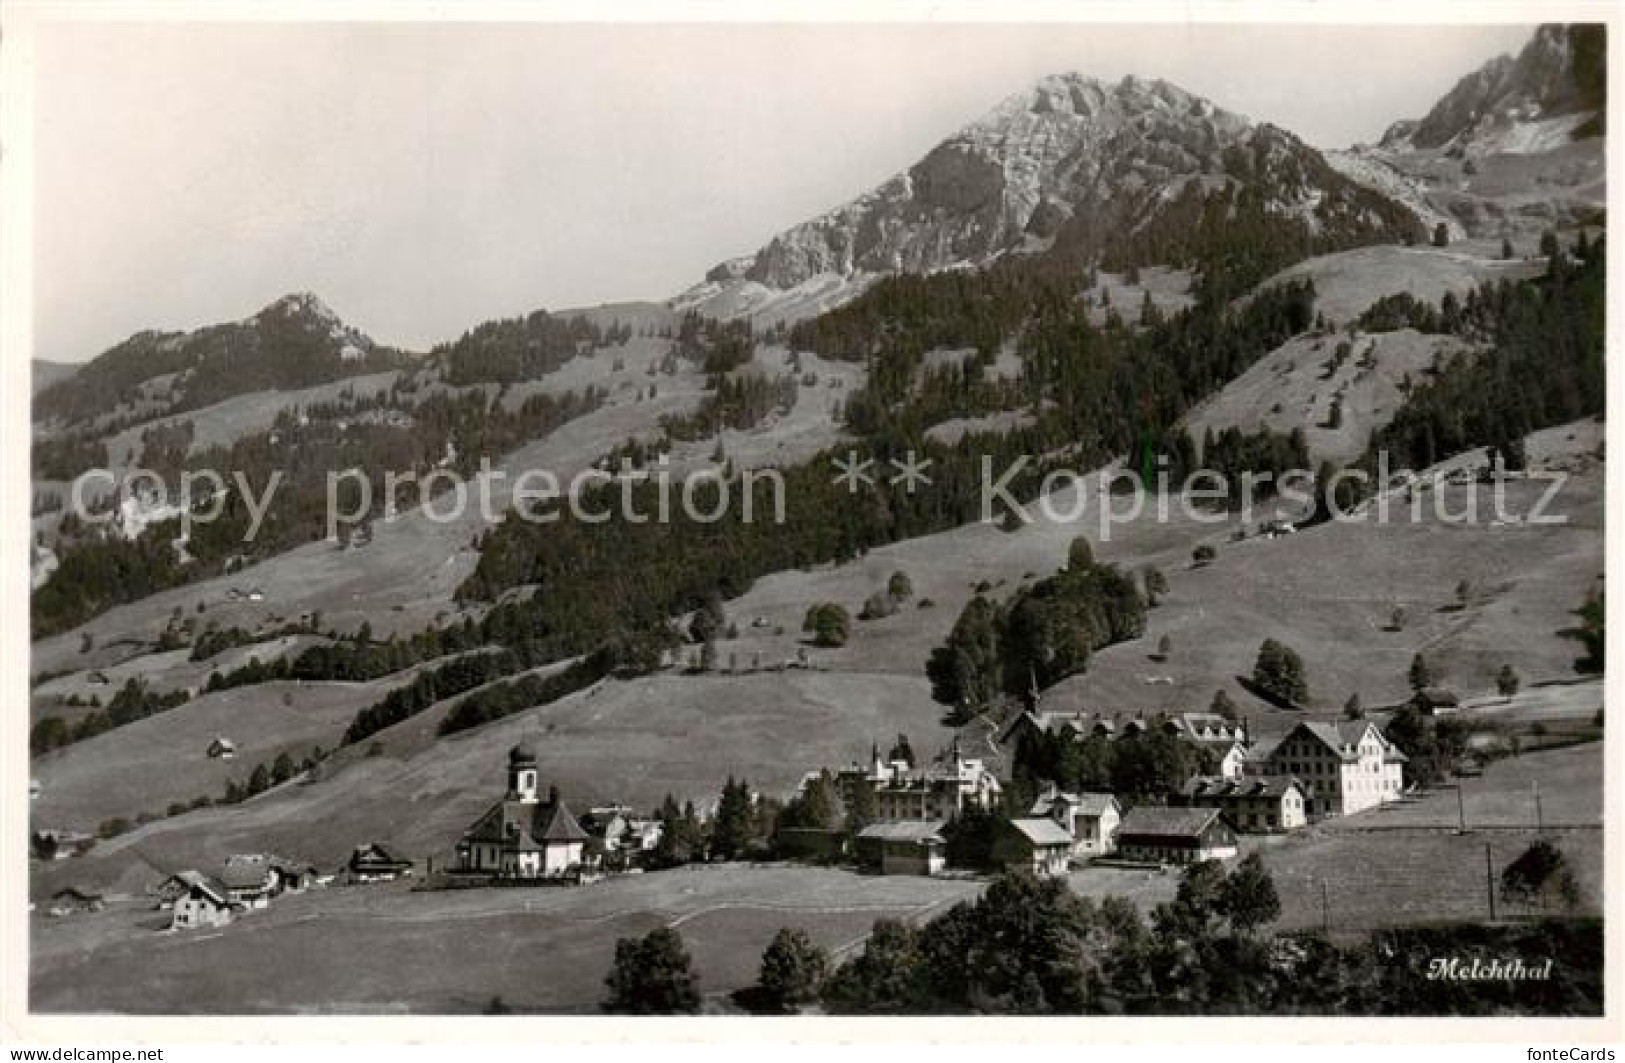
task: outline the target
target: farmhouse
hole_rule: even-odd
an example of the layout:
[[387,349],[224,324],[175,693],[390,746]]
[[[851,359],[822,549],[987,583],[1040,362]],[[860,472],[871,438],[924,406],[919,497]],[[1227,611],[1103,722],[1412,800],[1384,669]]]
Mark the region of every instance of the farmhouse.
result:
[[561,879],[578,876],[587,862],[588,835],[553,788],[546,803],[538,797],[538,772],[535,752],[523,741],[509,752],[507,793],[471,826],[458,845],[458,870],[521,879]]
[[104,899],[101,894],[73,886],[69,886],[58,890],[53,896],[49,913],[54,916],[61,916],[76,912],[93,912],[102,910],[104,906]]
[[993,859],[1008,869],[1024,869],[1043,877],[1063,876],[1068,872],[1074,838],[1052,818],[1018,818],[1009,822],[994,841]]
[[401,857],[380,843],[373,842],[356,847],[347,863],[347,870],[350,881],[354,883],[370,883],[390,881],[412,875],[413,861]]
[[278,879],[270,859],[261,855],[235,855],[228,858],[218,881],[225,887],[228,899],[232,902],[253,909],[265,908],[278,891]]
[[240,907],[230,900],[227,888],[217,880],[193,870],[177,873],[173,881],[183,888],[172,902],[171,929],[191,929],[201,927],[217,927],[230,922],[235,911]]
[[1257,776],[1241,779],[1218,776],[1193,776],[1184,786],[1178,796],[1178,803],[1189,806],[1220,809],[1233,828],[1242,832],[1265,832],[1288,831],[1302,827],[1308,821],[1305,809],[1307,799],[1303,786],[1292,776]]
[[857,851],[860,862],[879,869],[884,875],[935,875],[945,867],[945,840],[942,834],[942,821],[877,822],[860,832],[857,839]]
[[274,893],[293,892],[301,892],[314,886],[318,877],[316,869],[312,864],[271,855],[268,860],[274,880]]
[[1460,698],[1456,693],[1448,689],[1439,687],[1427,687],[1417,692],[1412,699],[1413,703],[1424,716],[1435,716],[1453,714],[1460,710]]
[[1238,849],[1235,835],[1217,809],[1139,806],[1126,813],[1118,830],[1117,853],[1127,859],[1176,864],[1194,863],[1209,859],[1225,859],[1236,856]]
[[1407,758],[1369,720],[1339,723],[1299,722],[1268,754],[1248,759],[1248,776],[1295,776],[1305,788],[1306,814],[1310,817],[1353,814],[1400,798],[1403,766]]
[[1052,818],[1072,838],[1072,855],[1084,858],[1106,854],[1114,848],[1121,815],[1121,807],[1113,795],[1102,793],[1073,794],[1059,791],[1053,788],[1038,798],[1030,810],[1030,815]]

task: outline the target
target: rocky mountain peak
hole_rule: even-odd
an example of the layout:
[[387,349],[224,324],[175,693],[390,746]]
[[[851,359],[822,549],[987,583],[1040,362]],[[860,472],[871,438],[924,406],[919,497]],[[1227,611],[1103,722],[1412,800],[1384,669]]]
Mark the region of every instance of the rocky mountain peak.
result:
[[1139,193],[1220,169],[1221,152],[1243,141],[1253,128],[1247,120],[1166,81],[1129,77],[1111,84],[1075,72],[1049,76],[1004,101],[929,151],[918,163],[861,197],[777,236],[754,255],[720,264],[706,277],[709,285],[752,283],[783,291],[824,275],[934,270],[981,263],[1049,236],[1080,208],[1109,201],[1118,192]]
[[1553,137],[1542,134],[1539,127],[1561,125],[1564,136],[1591,133],[1584,119],[1604,106],[1606,94],[1604,75],[1604,32],[1601,26],[1548,24],[1540,27],[1517,57],[1501,55],[1461,79],[1422,119],[1397,122],[1385,132],[1379,146],[1392,150],[1443,148],[1473,154],[1521,150],[1526,142],[1545,146]]

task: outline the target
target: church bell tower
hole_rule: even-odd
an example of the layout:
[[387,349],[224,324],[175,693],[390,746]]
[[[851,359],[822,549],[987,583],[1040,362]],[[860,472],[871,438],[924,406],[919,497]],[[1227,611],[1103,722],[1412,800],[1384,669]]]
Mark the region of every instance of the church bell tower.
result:
[[538,804],[538,774],[536,754],[528,742],[522,742],[510,750],[508,772],[508,794],[525,804]]

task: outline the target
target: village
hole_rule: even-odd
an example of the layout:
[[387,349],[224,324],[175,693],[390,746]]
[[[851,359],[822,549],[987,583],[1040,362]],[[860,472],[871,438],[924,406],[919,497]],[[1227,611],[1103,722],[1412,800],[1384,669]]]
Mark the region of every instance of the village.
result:
[[[1289,834],[1317,821],[1354,815],[1411,798],[1402,773],[1407,758],[1372,720],[1300,721],[1274,742],[1253,741],[1247,724],[1213,712],[1141,715],[1046,711],[1037,704],[1000,728],[981,718],[932,757],[918,755],[904,734],[884,753],[873,743],[867,762],[807,771],[798,790],[782,802],[740,787],[752,815],[765,818],[764,834],[743,851],[722,852],[717,838],[676,851],[661,844],[667,832],[683,829],[669,811],[641,813],[621,803],[592,805],[577,816],[557,787],[543,788],[537,745],[528,739],[509,749],[500,797],[457,838],[449,864],[401,853],[389,839],[360,839],[344,865],[323,870],[304,860],[264,853],[227,853],[214,868],[181,868],[145,891],[171,931],[219,928],[291,894],[337,886],[366,886],[409,879],[415,891],[513,886],[584,886],[620,875],[658,871],[678,864],[740,857],[841,866],[884,876],[964,876],[1019,869],[1040,877],[1064,877],[1079,867],[1175,868],[1238,856],[1240,836]],[[1068,792],[1046,782],[1031,801],[1021,800],[1011,772],[1021,747],[1037,738],[1131,743],[1155,738],[1189,747],[1212,772],[1191,775],[1159,793]],[[41,830],[32,837],[36,860],[69,859],[94,847],[93,837]],[[92,889],[70,884],[52,895],[47,914],[60,917],[103,907],[104,897]],[[210,756],[234,756],[229,739],[215,738]],[[713,823],[726,812],[720,807],[709,810]],[[955,834],[976,836],[956,847]]]

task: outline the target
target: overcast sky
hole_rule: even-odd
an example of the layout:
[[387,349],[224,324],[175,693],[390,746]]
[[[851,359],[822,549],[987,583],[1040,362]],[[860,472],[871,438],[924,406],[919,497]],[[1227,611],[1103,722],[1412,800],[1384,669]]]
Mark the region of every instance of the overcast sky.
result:
[[1232,110],[1287,127],[1318,147],[1375,139],[1392,120],[1420,116],[1466,72],[1526,41],[1532,27],[903,26],[75,25],[40,25],[36,40],[36,355],[83,361],[140,328],[184,329],[247,316],[287,291],[312,289],[349,322],[385,342],[421,349],[492,317],[627,299],[666,299],[720,260],[755,250],[776,231],[845,201],[912,163],[939,140],[1044,74],[1073,70],[1112,80],[1129,73],[1167,78]]

